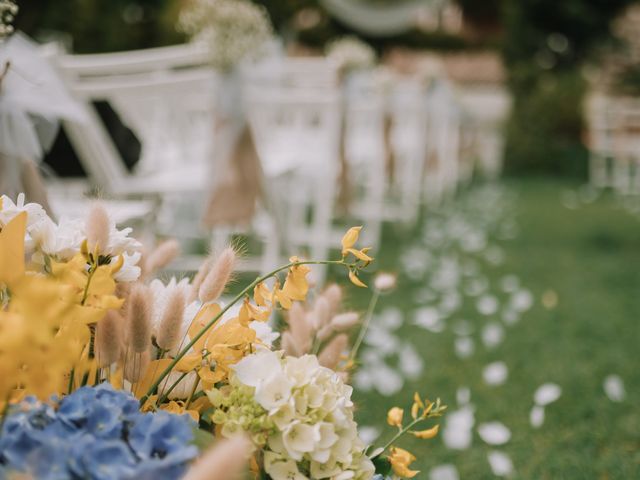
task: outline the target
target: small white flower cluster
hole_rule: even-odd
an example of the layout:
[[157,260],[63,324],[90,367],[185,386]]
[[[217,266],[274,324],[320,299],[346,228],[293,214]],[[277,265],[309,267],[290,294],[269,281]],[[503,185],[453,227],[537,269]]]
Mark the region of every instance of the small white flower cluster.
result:
[[[20,193],[15,203],[8,197],[4,195],[0,198],[0,230],[4,227],[10,220],[23,211],[27,213],[27,224],[25,240],[25,254],[28,259],[35,264],[44,266],[48,257],[57,261],[67,261],[80,252],[82,242],[86,238],[85,221],[78,219],[67,219],[63,218],[57,223],[51,219],[41,205],[34,203],[25,203],[25,195]],[[114,275],[114,279],[119,282],[131,282],[137,280],[141,272],[138,263],[141,257],[142,244],[128,235],[133,231],[129,228],[118,230],[113,220],[110,225],[108,246],[100,253],[111,257],[110,262],[116,262],[121,254],[124,259],[123,267]]]
[[273,480],[305,480],[309,479],[356,480],[368,480],[374,476],[374,465],[364,453],[365,445],[358,436],[357,425],[353,418],[352,388],[342,382],[341,378],[331,370],[319,365],[317,358],[312,355],[305,355],[299,358],[282,356],[282,352],[274,352],[264,349],[246,357],[233,367],[236,374],[231,378],[231,390],[212,390],[208,395],[218,409],[213,416],[214,422],[222,425],[222,434],[231,435],[239,429],[248,431],[264,452],[264,469]]
[[326,50],[327,57],[338,65],[339,68],[344,71],[363,70],[373,67],[376,61],[376,54],[372,47],[355,36],[345,36],[330,43]]
[[201,41],[207,44],[210,50],[211,62],[218,69],[228,71],[244,60],[258,58],[263,48],[273,37],[271,22],[265,9],[247,0],[195,0],[181,13],[178,26],[183,32],[191,36],[197,41]]
[[18,11],[18,7],[13,1],[9,0],[0,0],[0,42],[5,37],[13,33],[14,29],[11,24],[13,21]]

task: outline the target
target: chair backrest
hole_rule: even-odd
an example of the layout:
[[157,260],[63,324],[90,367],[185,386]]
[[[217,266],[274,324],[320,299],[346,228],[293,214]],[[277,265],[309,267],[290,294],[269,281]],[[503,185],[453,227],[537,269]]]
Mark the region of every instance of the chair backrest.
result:
[[142,157],[137,168],[140,173],[177,167],[184,162],[202,162],[209,158],[214,127],[213,110],[217,77],[211,68],[194,66],[204,60],[202,53],[195,45],[187,45],[120,53],[92,55],[62,55],[52,58],[71,91],[81,101],[91,120],[82,124],[68,123],[64,126],[86,169],[95,182],[111,191],[116,191],[128,174],[118,153],[104,126],[95,112],[92,103],[98,100],[108,101],[124,123],[133,130],[143,145]]

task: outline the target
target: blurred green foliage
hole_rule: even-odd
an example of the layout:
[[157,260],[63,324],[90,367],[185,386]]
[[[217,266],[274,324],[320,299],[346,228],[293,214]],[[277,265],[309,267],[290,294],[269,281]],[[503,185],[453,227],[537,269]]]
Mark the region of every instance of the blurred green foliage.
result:
[[502,18],[505,29],[502,52],[508,73],[509,86],[514,98],[514,109],[507,130],[506,155],[508,172],[520,174],[527,173],[575,174],[584,175],[586,171],[587,152],[581,141],[583,126],[582,104],[586,90],[586,85],[581,73],[582,68],[594,55],[599,45],[611,39],[610,22],[633,0],[503,0]]

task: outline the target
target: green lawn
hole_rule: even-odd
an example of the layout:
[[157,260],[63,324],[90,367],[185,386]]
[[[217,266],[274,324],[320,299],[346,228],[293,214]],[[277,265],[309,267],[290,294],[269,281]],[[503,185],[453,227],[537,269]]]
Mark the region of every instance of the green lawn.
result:
[[[534,304],[515,325],[504,325],[505,340],[493,350],[485,347],[480,338],[482,327],[489,322],[502,322],[499,313],[487,316],[477,313],[476,298],[464,295],[462,306],[445,320],[445,330],[437,334],[412,325],[413,311],[430,302],[416,301],[417,292],[427,284],[432,272],[428,269],[423,279],[415,280],[401,274],[398,290],[382,299],[378,311],[390,306],[400,308],[405,320],[397,335],[415,346],[426,363],[419,381],[407,381],[401,391],[387,398],[375,392],[355,394],[359,406],[358,421],[364,425],[384,425],[386,409],[397,404],[409,409],[413,390],[440,397],[456,411],[456,389],[466,385],[471,390],[471,403],[476,407],[472,447],[461,451],[446,449],[442,439],[415,441],[407,438],[399,443],[420,457],[414,466],[422,471],[417,478],[429,478],[428,471],[437,464],[454,463],[462,479],[494,478],[486,458],[491,449],[507,453],[514,463],[514,478],[541,479],[640,479],[640,221],[623,210],[613,195],[605,195],[592,202],[580,202],[576,209],[563,206],[563,198],[576,195],[576,186],[543,180],[508,182],[501,203],[507,210],[496,217],[501,221],[514,217],[519,230],[515,239],[491,239],[504,251],[504,262],[493,266],[478,253],[458,253],[454,245],[438,251],[475,263],[489,282],[489,290],[503,306],[508,297],[500,288],[501,279],[508,274],[518,275],[520,284],[534,295]],[[397,226],[388,226],[376,263],[379,268],[401,271],[399,257],[411,247],[428,248],[421,243],[422,227],[409,231]],[[471,222],[478,221],[495,237],[501,225],[484,218],[482,197],[473,192],[462,194],[449,209],[424,213],[424,222],[442,222],[452,215],[462,215]],[[529,415],[537,386],[552,381],[563,388],[560,399],[546,408],[546,420],[539,430],[529,426]],[[477,424],[499,420],[511,430],[511,440],[503,446],[490,447],[477,436]],[[475,353],[464,360],[454,353],[455,327],[462,318],[474,329]],[[508,380],[501,386],[487,386],[482,379],[482,369],[487,363],[503,360],[509,368]],[[624,381],[627,394],[625,401],[616,404],[606,397],[601,383],[608,374],[618,374]],[[365,309],[369,296],[354,287],[348,289],[353,307]],[[552,298],[555,292],[558,305],[545,308],[540,301],[545,291]],[[381,441],[391,435],[390,427],[383,431]]]

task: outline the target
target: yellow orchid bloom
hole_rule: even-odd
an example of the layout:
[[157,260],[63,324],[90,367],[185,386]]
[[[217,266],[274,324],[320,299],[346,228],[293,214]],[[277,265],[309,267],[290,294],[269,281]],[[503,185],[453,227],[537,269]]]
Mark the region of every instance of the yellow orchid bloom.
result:
[[387,423],[392,426],[397,426],[395,427],[401,428],[402,426],[404,411],[402,408],[397,407],[393,407],[388,411],[387,418]]
[[0,285],[4,284],[9,285],[24,275],[25,268],[24,263],[24,240],[26,229],[27,212],[22,212],[16,216],[0,230]]
[[414,478],[420,471],[409,470],[409,465],[415,461],[416,457],[406,450],[396,447],[391,447],[388,459],[391,464],[394,474],[403,478]]
[[435,437],[438,433],[439,429],[439,425],[437,425],[431,428],[419,431],[412,431],[408,432],[410,433],[417,438],[424,439],[431,439]]
[[352,227],[347,231],[343,237],[341,242],[342,246],[342,255],[344,256],[348,253],[347,250],[353,247],[359,238],[359,234],[363,226],[355,226],[357,227]]
[[345,252],[350,253],[360,260],[368,263],[373,261],[374,259],[366,254],[366,253],[369,249],[365,248],[360,250],[357,250],[353,248],[351,248],[344,250]]

